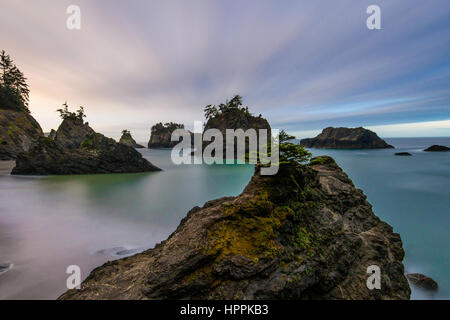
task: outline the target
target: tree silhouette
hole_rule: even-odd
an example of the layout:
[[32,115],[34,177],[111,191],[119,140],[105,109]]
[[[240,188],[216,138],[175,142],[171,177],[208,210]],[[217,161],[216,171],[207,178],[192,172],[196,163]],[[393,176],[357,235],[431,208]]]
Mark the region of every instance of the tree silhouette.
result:
[[3,50],[0,53],[0,107],[13,110],[29,112],[28,108],[29,98],[29,88],[26,82],[26,79],[24,75],[17,67],[9,55]]

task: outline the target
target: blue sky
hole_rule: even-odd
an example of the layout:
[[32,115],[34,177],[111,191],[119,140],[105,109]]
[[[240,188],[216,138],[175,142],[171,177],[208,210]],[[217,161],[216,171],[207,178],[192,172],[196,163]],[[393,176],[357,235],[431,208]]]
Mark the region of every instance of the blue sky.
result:
[[[55,111],[66,99],[73,106],[83,105],[87,110],[89,123],[96,129],[116,139],[123,128],[129,128],[138,141],[148,141],[150,127],[157,122],[177,121],[192,128],[193,120],[202,120],[202,107],[211,103],[217,104],[239,92],[252,112],[266,117],[274,128],[284,128],[302,138],[316,133],[328,126],[363,126],[372,128],[382,136],[450,136],[450,1],[446,0],[296,1],[228,0],[183,1],[121,0],[99,1],[60,0],[12,1],[0,0],[0,47],[9,53],[28,78],[32,91],[30,109],[46,131],[58,126],[59,120]],[[78,32],[66,29],[66,8],[71,4],[79,5],[82,13],[82,28]],[[366,25],[366,7],[375,3],[381,7],[381,30],[367,30]]]

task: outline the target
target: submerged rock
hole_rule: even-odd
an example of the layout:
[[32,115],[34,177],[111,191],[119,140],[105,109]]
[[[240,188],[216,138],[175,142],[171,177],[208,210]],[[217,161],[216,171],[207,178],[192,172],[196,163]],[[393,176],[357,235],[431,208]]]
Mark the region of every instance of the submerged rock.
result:
[[44,136],[43,132],[38,122],[26,111],[2,110],[0,104],[0,160],[12,160],[16,158],[18,154],[24,151],[28,151],[32,144],[40,137]]
[[396,155],[394,156],[412,156],[412,154],[408,152],[399,152],[394,154]]
[[54,139],[44,137],[40,137],[36,143],[32,146],[28,152],[22,153],[17,156],[15,168],[12,170],[12,174],[21,175],[59,175],[82,174],[117,173],[136,173],[161,170],[142,157],[140,153],[133,148],[116,142],[112,139],[95,132],[89,125],[77,120],[65,119],[57,131]]
[[340,149],[371,149],[394,148],[379,137],[376,133],[361,127],[357,128],[343,128],[345,127],[337,128],[329,127],[324,129],[321,134],[314,138],[303,139],[299,142],[304,146],[308,148]]
[[119,141],[119,143],[135,148],[143,148],[145,147],[141,145],[136,143],[136,142],[132,137],[130,132],[126,130],[125,129],[122,133],[122,135]]
[[[232,151],[234,146],[234,158],[237,158],[237,144],[233,141],[227,141],[226,129],[230,129],[234,130],[241,129],[246,132],[249,129],[255,129],[257,132],[257,138],[256,145],[259,149],[259,143],[260,135],[258,130],[263,129],[267,130],[267,140],[270,144],[271,134],[271,127],[268,121],[260,115],[256,116],[249,112],[248,107],[240,107],[241,102],[238,102],[238,104],[233,106],[231,105],[227,107],[224,104],[221,111],[217,111],[214,115],[209,118],[205,126],[204,132],[210,129],[216,129],[220,131],[223,137],[223,157],[226,158],[227,143]],[[249,143],[247,138],[245,141],[245,154],[249,153]],[[206,141],[203,145],[203,149],[210,143]]]
[[450,151],[450,148],[445,146],[437,145],[433,145],[424,150],[424,151],[431,152],[445,152]]
[[[189,212],[172,235],[154,248],[124,259],[109,262],[94,270],[82,284],[81,290],[70,290],[63,294],[59,299],[410,299],[410,290],[402,262],[404,255],[400,236],[392,231],[392,227],[375,216],[362,191],[355,188],[352,182],[330,157],[321,157],[312,160],[310,165],[295,167],[282,166],[276,176],[261,176],[258,168],[242,194],[236,197],[227,197],[207,202],[202,208],[196,207]],[[377,265],[381,271],[381,290],[369,290],[366,284],[368,278],[367,267]]]
[[433,291],[437,291],[438,289],[438,283],[432,279],[422,274],[414,273],[412,274],[407,274],[406,276],[410,282],[414,285],[423,289]]

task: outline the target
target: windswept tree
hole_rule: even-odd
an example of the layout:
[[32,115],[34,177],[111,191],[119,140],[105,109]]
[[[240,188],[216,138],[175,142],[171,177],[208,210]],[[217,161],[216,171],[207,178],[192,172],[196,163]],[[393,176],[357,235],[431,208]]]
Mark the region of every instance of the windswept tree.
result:
[[210,120],[209,119],[214,117],[218,114],[218,110],[216,106],[211,105],[207,105],[204,109],[204,113],[206,120]]
[[227,102],[227,105],[229,109],[239,109],[239,108],[242,104],[242,97],[239,95],[234,96],[231,100]]
[[278,138],[280,143],[286,142],[290,140],[296,139],[296,137],[288,134],[283,130],[281,130],[279,134],[279,138]]
[[0,53],[0,108],[3,108],[21,111],[25,111],[29,112],[28,108],[29,98],[29,88],[24,75],[14,63],[10,56],[3,50]]
[[151,134],[153,135],[167,133],[172,133],[174,130],[179,129],[184,129],[184,125],[182,124],[178,124],[173,122],[169,122],[164,124],[160,122],[153,126],[151,130]]

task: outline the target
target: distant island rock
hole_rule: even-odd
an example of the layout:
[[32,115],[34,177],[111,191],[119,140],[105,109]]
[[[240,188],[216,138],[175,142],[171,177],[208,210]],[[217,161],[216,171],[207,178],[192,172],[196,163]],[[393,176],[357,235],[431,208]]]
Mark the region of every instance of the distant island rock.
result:
[[136,143],[136,142],[132,137],[131,132],[127,130],[123,130],[122,133],[122,135],[119,141],[119,143],[135,148],[139,149],[141,148],[145,148],[145,147],[141,145]]
[[6,110],[2,109],[1,102],[0,100],[0,160],[15,160],[18,154],[24,151],[28,151],[32,144],[38,140],[39,138],[44,136],[43,132],[38,122],[26,111]]
[[[240,129],[244,131],[251,129],[259,130],[260,129],[267,129],[267,140],[270,144],[271,134],[271,127],[268,121],[260,115],[256,116],[249,112],[249,107],[242,107],[242,96],[237,95],[230,100],[220,104],[217,106],[213,105],[209,105],[204,108],[205,116],[207,120],[204,130],[204,132],[210,129],[218,129],[222,134],[224,141],[223,157],[226,157],[226,145],[234,142],[232,141],[227,141],[226,136],[226,130],[231,129],[235,130]],[[245,146],[245,153],[249,152],[248,141]],[[236,157],[236,144],[235,147],[235,159]],[[259,139],[257,144],[259,147]],[[208,144],[207,142],[204,147]]]
[[[392,231],[392,227],[375,216],[363,192],[355,187],[350,179],[330,157],[318,157],[305,166],[282,166],[275,176],[261,176],[257,165],[253,177],[241,195],[209,201],[202,208],[194,207],[181,222],[175,232],[166,240],[151,249],[127,258],[109,262],[95,269],[82,284],[80,290],[69,290],[58,299],[259,299],[410,299],[410,290],[402,262],[404,255],[400,236]],[[372,291],[367,288],[367,268],[375,264],[382,270],[381,289]]]
[[178,144],[178,141],[171,141],[172,134],[175,130],[180,129],[184,129],[184,125],[172,122],[164,124],[160,122],[155,125],[151,128],[151,136],[148,145],[148,149],[168,148],[172,148]]
[[17,157],[15,166],[12,171],[12,175],[60,175],[83,174],[116,173],[133,173],[155,171],[161,170],[142,157],[140,153],[130,146],[118,143],[112,139],[95,132],[88,124],[83,121],[83,114],[76,116],[72,113],[68,113],[58,129],[51,137],[40,137],[27,152],[20,153]]
[[429,277],[425,276],[425,275],[417,273],[412,273],[414,274],[407,274],[406,276],[411,283],[416,286],[426,290],[433,291],[437,291],[438,289],[438,283]]
[[445,146],[437,145],[433,145],[424,150],[424,151],[431,152],[446,152],[450,151],[450,148]]
[[303,139],[299,142],[304,146],[308,148],[335,149],[372,149],[395,148],[378,137],[376,133],[362,127],[356,128],[347,128],[341,127],[339,128],[329,127],[324,129],[321,134],[314,138]]
[[408,152],[399,152],[394,154],[396,156],[412,156],[412,154]]

